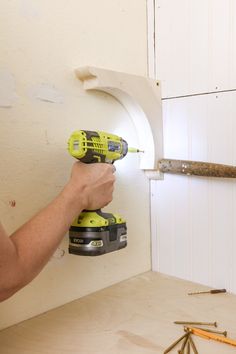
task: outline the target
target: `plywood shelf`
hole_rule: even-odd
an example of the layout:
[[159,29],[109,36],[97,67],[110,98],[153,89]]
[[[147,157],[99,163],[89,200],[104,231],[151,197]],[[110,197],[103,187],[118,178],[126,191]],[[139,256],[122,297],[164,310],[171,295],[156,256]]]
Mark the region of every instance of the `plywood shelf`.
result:
[[[189,282],[169,277],[153,272],[148,272],[135,277],[80,299],[44,314],[0,332],[0,352],[6,354],[75,354],[79,353],[88,354],[104,354],[108,353],[121,354],[160,354],[172,342],[181,335],[183,331],[182,327],[172,323],[176,320],[186,320],[217,321],[220,329],[227,329],[229,337],[236,338],[236,296],[228,294],[188,296],[187,292],[199,289],[205,289],[206,287]],[[235,353],[235,348],[228,345],[197,338],[195,340],[200,353],[208,354],[222,354]]]

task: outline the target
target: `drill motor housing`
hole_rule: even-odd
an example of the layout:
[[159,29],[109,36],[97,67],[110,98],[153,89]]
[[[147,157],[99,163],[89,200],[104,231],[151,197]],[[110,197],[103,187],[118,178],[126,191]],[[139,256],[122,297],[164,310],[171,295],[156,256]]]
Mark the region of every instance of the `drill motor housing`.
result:
[[72,133],[72,134],[68,142],[68,148],[69,152],[72,156],[85,163],[96,163],[98,162],[113,163],[117,160],[122,159],[127,154],[128,150],[128,145],[126,141],[120,137],[116,135],[100,131],[90,131],[80,130]]

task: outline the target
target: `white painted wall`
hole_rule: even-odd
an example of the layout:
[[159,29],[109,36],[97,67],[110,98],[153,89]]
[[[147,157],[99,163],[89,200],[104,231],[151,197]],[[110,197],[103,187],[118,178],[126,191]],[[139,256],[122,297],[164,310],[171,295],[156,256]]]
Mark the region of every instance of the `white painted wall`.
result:
[[[236,165],[236,91],[230,91],[236,89],[236,63],[235,59],[236,47],[236,0],[156,0],[156,65],[157,79],[162,81],[164,133],[164,154],[165,158],[187,159]],[[236,294],[236,247],[235,236],[236,184],[235,180],[202,178],[166,175],[163,181],[152,182],[153,268],[161,272],[202,283],[214,287],[224,287]]]
[[[147,75],[147,41],[146,4],[145,0],[116,0],[85,1],[79,0],[57,0],[45,1],[14,0],[2,2],[0,16],[0,147],[0,217],[8,232],[12,232],[52,199],[61,189],[68,179],[73,160],[66,151],[68,137],[74,129],[95,129],[106,130],[121,135],[133,145],[137,144],[137,138],[134,127],[129,116],[122,106],[109,95],[102,93],[86,93],[74,74],[74,69],[81,66],[89,65],[141,75]],[[119,212],[127,218],[129,245],[122,251],[95,258],[75,257],[67,253],[68,242],[67,235],[55,255],[44,270],[32,283],[6,302],[0,304],[0,328],[4,328],[15,323],[132,276],[150,269],[149,194],[149,183],[143,172],[139,170],[138,156],[130,156],[117,163],[117,181],[114,200],[107,210]]]
[[234,89],[236,85],[236,23],[235,19],[236,7],[236,0],[156,0],[156,65],[157,77],[162,79],[162,85],[163,97],[172,97],[192,94],[201,92],[204,93],[214,91]]

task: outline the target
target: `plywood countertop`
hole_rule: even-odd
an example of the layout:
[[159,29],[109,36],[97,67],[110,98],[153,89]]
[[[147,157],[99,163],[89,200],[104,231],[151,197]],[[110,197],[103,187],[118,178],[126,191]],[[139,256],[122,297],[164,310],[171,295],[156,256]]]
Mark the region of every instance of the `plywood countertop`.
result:
[[[229,337],[236,339],[236,296],[227,294],[187,296],[188,291],[203,290],[207,288],[190,282],[168,277],[157,273],[149,272],[135,277],[80,299],[61,307],[7,329],[0,332],[0,354],[7,354],[96,354],[156,354],[161,353],[174,341],[183,334],[183,327],[172,323],[176,320],[203,321],[211,322],[218,321],[218,330],[227,330]],[[193,336],[200,354],[221,354],[236,353],[236,347]],[[177,348],[170,353],[177,353]]]

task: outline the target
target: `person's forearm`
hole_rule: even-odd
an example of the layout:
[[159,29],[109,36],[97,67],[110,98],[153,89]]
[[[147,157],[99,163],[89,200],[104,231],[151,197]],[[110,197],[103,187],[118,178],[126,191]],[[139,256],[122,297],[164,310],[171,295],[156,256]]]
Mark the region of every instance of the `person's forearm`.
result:
[[69,181],[58,197],[34,217],[9,237],[0,224],[0,301],[5,300],[28,283],[41,271],[52,255],[68,230],[73,220],[83,209],[94,210],[105,206],[112,200],[112,196],[115,179],[112,166],[103,163],[91,164],[86,165],[77,161],[73,166],[71,176]]
[[[79,211],[78,203],[74,204],[73,192],[68,184],[56,199],[53,201],[45,208],[13,234],[11,236],[9,240],[14,246],[10,251],[15,258],[15,262],[11,262],[11,265],[8,269],[9,274],[4,274],[12,281],[7,283],[11,292],[15,292],[23,286],[30,282],[42,269],[48,261],[61,241],[63,237],[68,230],[72,221]],[[83,208],[82,202],[80,210],[81,212]]]

